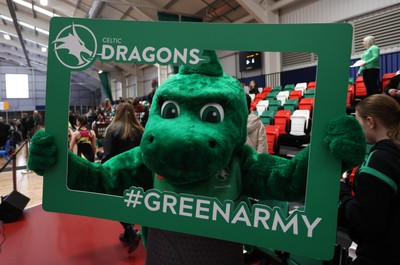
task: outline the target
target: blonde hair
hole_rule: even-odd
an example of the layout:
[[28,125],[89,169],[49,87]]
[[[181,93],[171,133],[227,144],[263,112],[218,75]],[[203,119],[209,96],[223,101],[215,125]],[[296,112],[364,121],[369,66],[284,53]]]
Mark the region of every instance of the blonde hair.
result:
[[106,135],[111,131],[116,131],[119,136],[124,140],[128,139],[132,139],[134,130],[138,131],[142,134],[144,130],[140,124],[136,116],[133,106],[129,102],[124,102],[117,105],[116,113],[114,118],[110,124],[107,128],[105,133]]
[[369,48],[374,45],[375,45],[375,38],[373,36],[369,35],[369,36],[364,37],[363,41],[366,43],[367,48]]
[[356,110],[363,119],[369,116],[380,121],[384,127],[388,129],[387,135],[400,149],[400,104],[396,100],[389,96],[384,94],[376,94],[370,96],[366,98],[356,105]]

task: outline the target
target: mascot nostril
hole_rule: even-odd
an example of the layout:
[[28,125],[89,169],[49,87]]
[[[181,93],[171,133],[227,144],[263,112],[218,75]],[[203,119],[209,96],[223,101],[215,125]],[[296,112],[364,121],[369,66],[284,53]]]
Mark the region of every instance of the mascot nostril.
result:
[[148,139],[149,143],[153,143],[154,140],[154,136],[150,136]]
[[210,140],[209,143],[209,145],[211,148],[215,148],[217,144],[216,140]]

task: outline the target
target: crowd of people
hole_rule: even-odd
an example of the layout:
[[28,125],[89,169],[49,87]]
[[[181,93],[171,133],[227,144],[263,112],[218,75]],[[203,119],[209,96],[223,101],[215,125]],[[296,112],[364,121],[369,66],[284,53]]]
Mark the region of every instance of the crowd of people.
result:
[[36,131],[42,128],[44,124],[42,115],[36,110],[29,116],[27,112],[23,112],[21,119],[13,119],[6,122],[3,117],[0,117],[0,149],[6,149],[7,141],[9,141],[9,147],[14,148],[22,141],[30,139]]

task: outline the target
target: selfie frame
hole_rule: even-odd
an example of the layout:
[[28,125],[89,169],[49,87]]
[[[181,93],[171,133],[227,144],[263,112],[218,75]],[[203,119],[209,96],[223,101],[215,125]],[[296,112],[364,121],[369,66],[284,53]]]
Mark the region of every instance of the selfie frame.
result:
[[[348,24],[236,24],[120,21],[55,17],[51,21],[50,26],[46,94],[46,131],[55,137],[55,144],[58,149],[56,165],[46,170],[44,178],[43,208],[47,211],[89,216],[138,224],[145,226],[215,238],[289,252],[324,260],[328,260],[333,257],[336,234],[339,182],[341,174],[341,161],[332,157],[329,151],[323,143],[328,121],[345,115],[345,107],[352,36],[352,26]],[[99,54],[104,45],[116,46],[122,44],[130,49],[134,47],[142,48],[150,46],[159,49],[166,47],[172,50],[176,49],[195,48],[201,50],[257,51],[278,52],[305,52],[314,53],[318,55],[317,86],[313,116],[312,132],[305,204],[304,212],[296,211],[285,220],[286,224],[296,216],[298,223],[298,234],[294,233],[293,225],[286,232],[282,225],[275,231],[246,226],[243,222],[224,224],[210,220],[198,219],[158,212],[146,211],[139,207],[135,208],[126,207],[122,197],[67,189],[67,182],[67,135],[71,72],[88,68],[94,61],[102,59]],[[85,30],[87,39],[83,42],[92,47],[92,61],[80,67],[71,65],[63,51],[54,49],[62,38],[75,27],[82,34]],[[305,215],[310,220],[321,218],[311,237],[304,232],[306,228],[301,217]],[[105,61],[126,62],[122,57],[102,60]],[[257,41],[249,42],[243,36],[257,36]]]

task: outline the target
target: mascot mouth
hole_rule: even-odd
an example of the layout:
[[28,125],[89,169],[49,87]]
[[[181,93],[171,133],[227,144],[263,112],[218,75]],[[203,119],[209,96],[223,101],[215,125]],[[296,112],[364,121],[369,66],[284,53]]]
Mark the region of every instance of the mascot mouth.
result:
[[229,161],[229,150],[223,150],[217,140],[211,137],[199,139],[191,139],[190,143],[183,141],[177,141],[176,138],[170,141],[163,139],[152,134],[147,134],[142,141],[141,147],[143,154],[143,159],[146,166],[164,178],[173,185],[184,185],[203,181],[215,175],[217,171],[225,166]]

